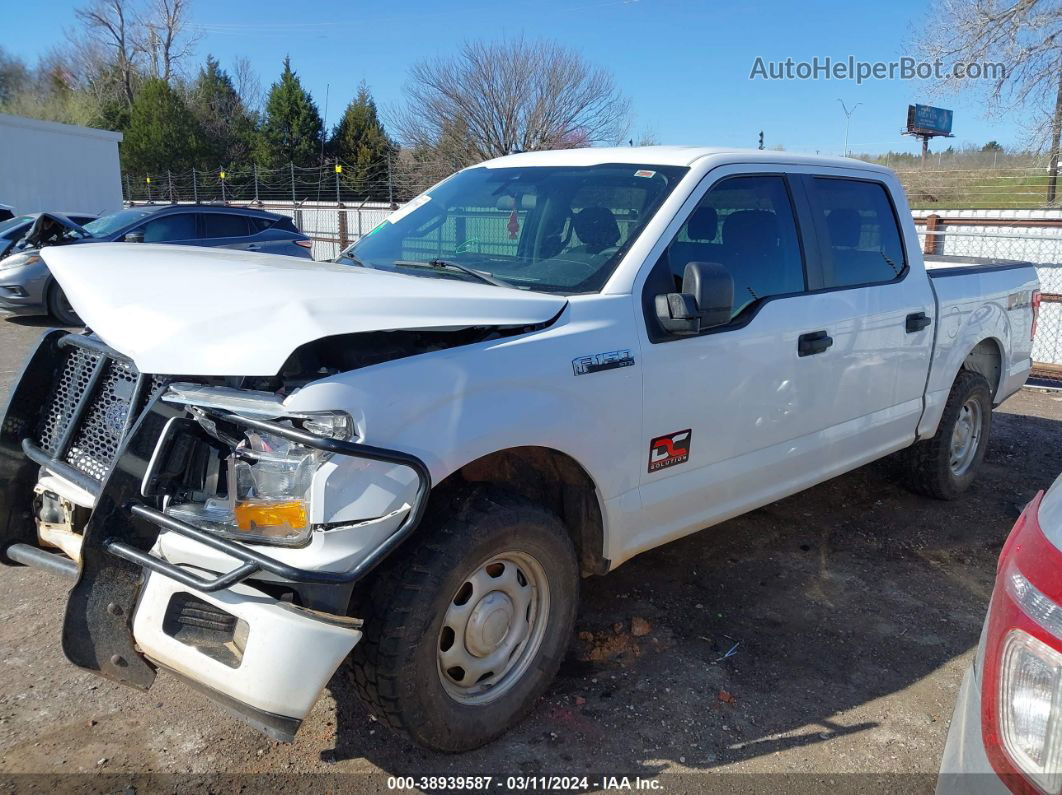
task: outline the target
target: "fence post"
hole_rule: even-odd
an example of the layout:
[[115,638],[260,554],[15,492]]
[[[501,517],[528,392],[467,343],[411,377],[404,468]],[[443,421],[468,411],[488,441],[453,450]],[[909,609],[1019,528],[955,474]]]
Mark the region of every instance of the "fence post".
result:
[[168,191],[171,204],[175,203],[174,196],[172,177],[171,171],[168,168],[167,173]]
[[337,208],[338,220],[339,246],[341,252],[346,249],[349,243],[348,232],[348,221],[347,214],[341,205]]
[[259,199],[259,193],[258,170],[257,163],[253,163],[254,187],[254,201],[257,205],[261,203]]
[[132,193],[130,188],[130,184],[129,175],[125,173],[124,177],[125,189],[125,201],[133,201]]
[[290,176],[292,197],[293,211],[297,203],[295,183],[294,164],[289,162]]
[[933,234],[938,231],[942,232],[944,225],[939,215],[934,213],[927,216],[926,221],[925,238],[923,248],[924,255],[930,256],[939,254],[943,247],[943,234]]
[[192,171],[193,195],[193,199],[196,204],[198,204],[198,198],[197,183],[196,170],[193,166]]

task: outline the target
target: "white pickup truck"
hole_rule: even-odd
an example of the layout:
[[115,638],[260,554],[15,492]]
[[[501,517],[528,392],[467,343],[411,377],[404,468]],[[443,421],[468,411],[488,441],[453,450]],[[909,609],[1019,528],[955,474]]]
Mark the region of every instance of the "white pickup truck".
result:
[[901,450],[911,487],[933,497],[953,498],[969,485],[984,455],[993,409],[1027,379],[1039,294],[1029,264],[924,259],[901,186],[888,169],[850,160],[716,149],[654,147],[525,153],[462,170],[404,206],[335,261],[308,266],[282,257],[183,247],[106,245],[44,249],[43,256],[90,332],[47,332],[11,394],[0,432],[0,544],[6,563],[43,567],[72,578],[61,644],[72,663],[142,689],[167,668],[274,738],[290,739],[338,666],[350,655],[358,688],[377,717],[430,748],[456,752],[482,745],[516,722],[546,689],[566,652],[576,613],[580,576],[603,574],[645,550],[725,520]]

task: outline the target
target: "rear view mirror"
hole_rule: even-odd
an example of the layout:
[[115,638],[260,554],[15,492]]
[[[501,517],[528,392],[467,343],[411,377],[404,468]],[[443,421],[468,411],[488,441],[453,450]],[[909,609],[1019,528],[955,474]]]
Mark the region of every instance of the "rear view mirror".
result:
[[660,326],[667,332],[680,335],[696,334],[705,329],[725,324],[730,321],[733,301],[733,279],[724,267],[716,263],[692,262],[687,264],[684,273],[681,293],[660,294],[655,297],[655,309]]
[[143,230],[132,230],[123,237],[123,242],[136,243],[144,243],[144,234]]

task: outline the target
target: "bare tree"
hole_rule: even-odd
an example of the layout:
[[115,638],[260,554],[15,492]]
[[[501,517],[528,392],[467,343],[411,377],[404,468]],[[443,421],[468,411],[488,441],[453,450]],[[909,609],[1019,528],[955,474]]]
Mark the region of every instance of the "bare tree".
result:
[[[1045,123],[1040,127],[1050,135],[1050,176],[1047,195],[1048,203],[1055,201],[1060,147],[1062,143],[1062,0],[938,0],[933,20],[926,28],[927,32],[917,43],[925,59],[942,61],[948,74],[942,83],[945,89],[969,88],[975,83],[985,86],[990,108],[998,111],[1016,109],[1035,109]],[[1005,67],[990,80],[974,81],[957,77],[951,69],[954,64],[983,64],[992,62],[1000,63]]]
[[551,41],[518,40],[497,42],[468,41],[454,57],[425,60],[412,67],[406,90],[406,106],[398,112],[396,122],[401,138],[414,149],[437,152],[442,159],[458,167],[514,152],[620,142],[629,125],[629,101],[618,91],[608,70],[590,65],[576,52]]
[[232,75],[236,92],[245,108],[252,113],[256,113],[260,110],[262,103],[262,91],[260,79],[249,59],[243,56],[238,56],[233,63]]
[[146,57],[151,76],[169,82],[179,68],[182,60],[191,55],[201,35],[188,30],[187,16],[188,10],[188,0],[152,0],[146,13],[137,17],[138,29],[135,45]]
[[75,10],[75,17],[83,23],[83,29],[89,45],[94,44],[108,52],[117,71],[124,98],[128,105],[132,105],[138,68],[138,50],[132,30],[132,17],[126,0],[95,0],[91,5]]

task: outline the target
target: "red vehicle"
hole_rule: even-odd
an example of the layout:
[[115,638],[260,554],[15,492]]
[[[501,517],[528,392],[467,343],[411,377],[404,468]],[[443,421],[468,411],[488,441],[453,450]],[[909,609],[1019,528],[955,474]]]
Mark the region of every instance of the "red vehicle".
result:
[[964,678],[951,724],[937,786],[937,792],[1059,793],[1062,789],[1062,475],[1046,493],[1040,492],[1023,510],[1000,554],[995,587],[975,660]]

